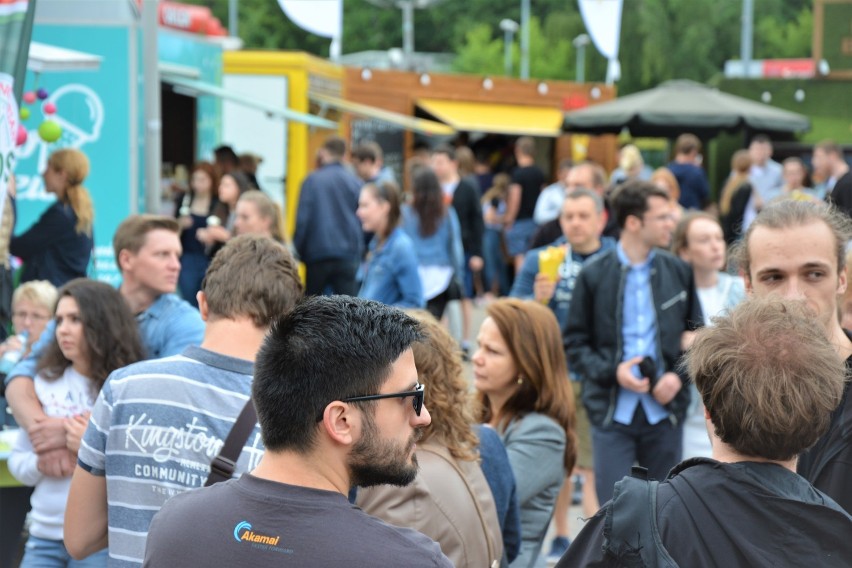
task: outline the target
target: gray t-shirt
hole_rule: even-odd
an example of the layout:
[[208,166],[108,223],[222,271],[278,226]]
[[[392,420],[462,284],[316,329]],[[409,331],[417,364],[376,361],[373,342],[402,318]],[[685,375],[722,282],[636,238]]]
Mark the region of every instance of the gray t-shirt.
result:
[[367,514],[352,504],[340,493],[274,482],[245,474],[241,478],[181,494],[164,505],[151,524],[143,567],[170,567],[251,566],[255,568],[297,566],[301,568],[343,566],[350,568],[373,568],[382,566],[431,567],[452,568],[451,564],[434,541],[414,530],[395,527]]
[[[189,347],[180,355],[157,360],[141,362],[115,371],[106,382],[96,402],[78,454],[78,464],[93,475],[106,476],[108,505],[109,566],[113,568],[139,566],[143,559],[148,528],[153,516],[170,497],[190,489],[202,487],[209,473],[210,462],[219,452],[237,417],[249,399],[253,369],[252,362],[226,356],[196,347]],[[236,473],[248,472],[256,466],[264,452],[258,426],[246,442],[237,464]]]

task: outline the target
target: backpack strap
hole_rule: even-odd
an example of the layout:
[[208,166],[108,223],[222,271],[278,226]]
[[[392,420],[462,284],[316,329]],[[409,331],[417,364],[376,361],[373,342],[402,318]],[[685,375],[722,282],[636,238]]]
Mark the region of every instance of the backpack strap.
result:
[[656,512],[657,489],[660,482],[647,479],[647,469],[639,467],[633,467],[630,475],[615,484],[612,501],[608,504],[604,527],[604,550],[606,554],[618,560],[621,567],[628,568],[678,568],[677,563],[671,558],[662,542],[657,525]]
[[231,479],[236,468],[236,463],[243,448],[257,422],[256,412],[251,398],[249,398],[230,431],[219,453],[211,462],[210,473],[205,483],[205,487]]

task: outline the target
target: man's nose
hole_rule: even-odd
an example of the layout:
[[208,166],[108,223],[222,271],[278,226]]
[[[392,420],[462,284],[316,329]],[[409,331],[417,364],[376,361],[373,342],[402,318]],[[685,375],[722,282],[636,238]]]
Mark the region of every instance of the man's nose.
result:
[[431,416],[425,404],[421,409],[421,413],[418,417],[415,412],[414,417],[414,423],[411,425],[415,427],[421,426],[425,427],[431,424]]
[[782,292],[783,297],[789,299],[800,299],[804,296],[799,280],[791,277],[788,281]]

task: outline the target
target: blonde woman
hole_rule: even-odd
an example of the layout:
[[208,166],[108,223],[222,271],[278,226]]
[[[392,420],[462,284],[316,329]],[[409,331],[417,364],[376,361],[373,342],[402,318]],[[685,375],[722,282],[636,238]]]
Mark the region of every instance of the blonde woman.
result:
[[24,266],[20,281],[46,280],[58,287],[75,278],[86,276],[93,248],[93,233],[94,211],[90,193],[81,185],[91,171],[88,158],[79,150],[67,148],[54,152],[49,158],[43,177],[46,191],[55,195],[57,199],[25,233],[10,240],[10,253],[24,260]]
[[285,243],[286,239],[285,232],[285,226],[281,209],[271,198],[261,191],[257,190],[249,190],[241,195],[236,204],[236,214],[234,222],[235,233],[239,235],[244,234],[255,234],[268,237],[280,243]]

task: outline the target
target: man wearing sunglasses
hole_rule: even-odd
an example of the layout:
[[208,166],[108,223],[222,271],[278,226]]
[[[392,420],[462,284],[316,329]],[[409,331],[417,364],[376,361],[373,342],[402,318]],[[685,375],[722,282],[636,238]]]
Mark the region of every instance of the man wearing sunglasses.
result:
[[257,357],[252,391],[266,451],[257,468],[237,479],[173,497],[155,517],[149,533],[144,566],[196,566],[227,565],[324,567],[345,564],[350,568],[382,566],[447,567],[452,565],[434,541],[416,531],[394,527],[370,516],[348,502],[347,495],[351,487],[383,484],[408,485],[418,472],[414,446],[431,419],[424,403],[424,386],[419,384],[411,345],[423,337],[418,323],[398,310],[375,302],[344,296],[312,297],[274,323]]

